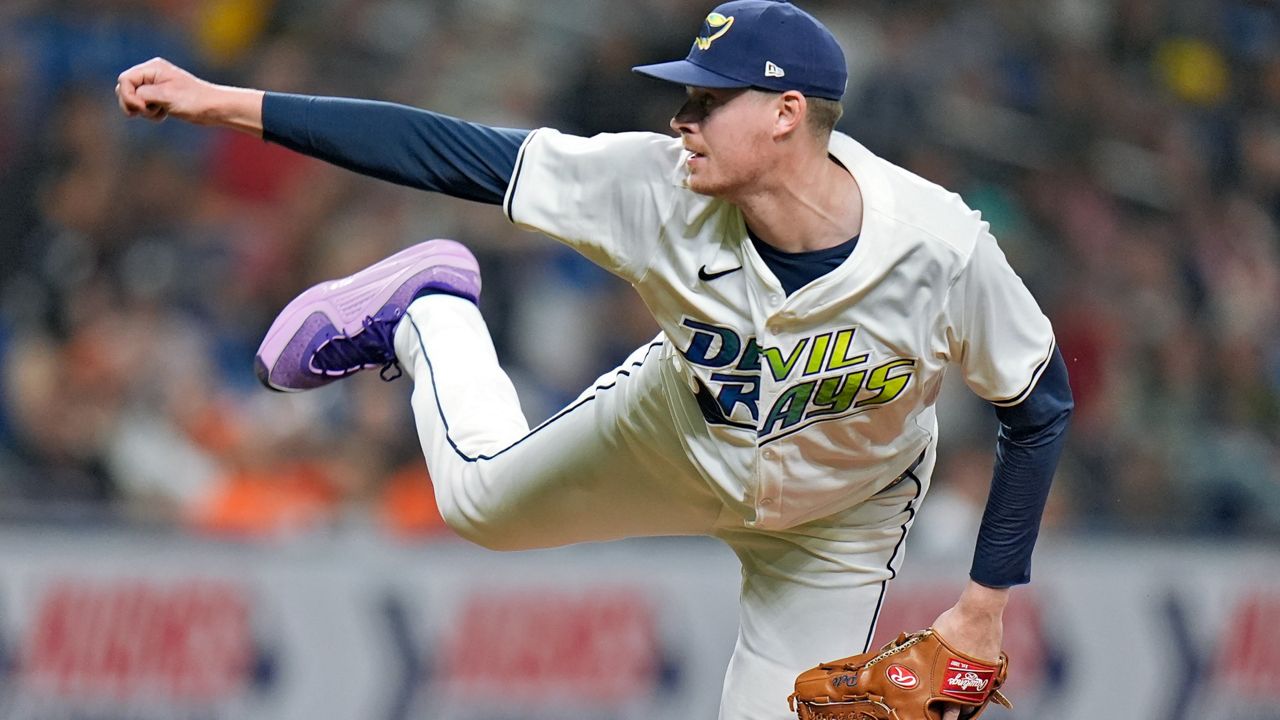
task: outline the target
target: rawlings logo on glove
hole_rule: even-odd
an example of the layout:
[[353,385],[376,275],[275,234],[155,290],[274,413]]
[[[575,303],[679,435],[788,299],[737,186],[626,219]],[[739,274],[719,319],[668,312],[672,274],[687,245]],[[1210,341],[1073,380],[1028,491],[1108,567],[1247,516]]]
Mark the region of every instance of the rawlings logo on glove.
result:
[[997,661],[980,660],[955,650],[931,628],[917,633],[903,634],[879,650],[822,664],[801,674],[797,679],[788,703],[801,720],[940,720],[948,706],[961,706],[961,717],[967,720],[977,717],[992,700],[1011,709],[1011,703],[999,690],[1006,677],[1009,659],[1003,652]]

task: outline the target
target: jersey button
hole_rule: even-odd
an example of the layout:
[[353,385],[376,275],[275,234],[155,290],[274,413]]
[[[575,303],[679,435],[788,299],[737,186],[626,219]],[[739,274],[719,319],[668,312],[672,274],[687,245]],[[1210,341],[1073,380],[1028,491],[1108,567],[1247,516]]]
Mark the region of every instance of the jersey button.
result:
[[767,329],[771,334],[776,335],[780,334],[780,327],[775,324],[773,325],[769,325]]
[[780,303],[782,299],[780,295],[776,294],[769,295],[769,300],[772,304],[776,305]]
[[764,506],[768,506],[774,504],[774,498],[770,497],[765,497],[760,500],[760,504]]
[[776,457],[776,453],[771,449],[765,449],[762,454],[763,457],[768,460],[772,460]]

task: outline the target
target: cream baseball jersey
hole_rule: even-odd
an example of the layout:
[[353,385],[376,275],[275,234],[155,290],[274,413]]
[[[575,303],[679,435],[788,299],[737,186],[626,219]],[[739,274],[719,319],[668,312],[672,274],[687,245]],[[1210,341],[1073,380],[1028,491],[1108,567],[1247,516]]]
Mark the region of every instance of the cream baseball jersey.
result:
[[976,395],[997,404],[1016,404],[1031,390],[1054,352],[1051,324],[1008,263],[982,219],[956,195],[887,162],[842,133],[833,134],[828,151],[858,182],[865,205],[858,244],[841,266],[787,296],[755,249],[740,211],[727,202],[695,193],[685,187],[686,155],[679,139],[645,132],[581,138],[542,128],[524,140],[503,206],[512,222],[563,241],[635,287],[666,334],[664,380],[668,393],[694,393],[702,413],[694,418],[672,406],[686,452],[748,527],[782,529],[850,508],[893,482],[938,438],[934,406],[946,368],[953,364]]

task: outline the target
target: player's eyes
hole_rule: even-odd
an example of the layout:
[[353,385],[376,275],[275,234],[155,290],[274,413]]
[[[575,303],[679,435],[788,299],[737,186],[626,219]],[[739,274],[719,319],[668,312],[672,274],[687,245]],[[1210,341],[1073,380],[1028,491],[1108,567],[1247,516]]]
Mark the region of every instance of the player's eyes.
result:
[[701,91],[688,94],[686,102],[677,116],[690,120],[695,119],[701,120],[706,118],[717,108],[723,104],[723,98],[708,92]]

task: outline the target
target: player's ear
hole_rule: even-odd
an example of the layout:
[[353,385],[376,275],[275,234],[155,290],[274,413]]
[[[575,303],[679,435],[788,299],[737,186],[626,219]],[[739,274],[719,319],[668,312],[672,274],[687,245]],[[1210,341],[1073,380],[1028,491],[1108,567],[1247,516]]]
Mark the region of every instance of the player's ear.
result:
[[794,134],[804,122],[807,111],[807,101],[804,95],[797,91],[790,90],[780,94],[777,99],[777,115],[775,123],[775,135],[780,138]]

